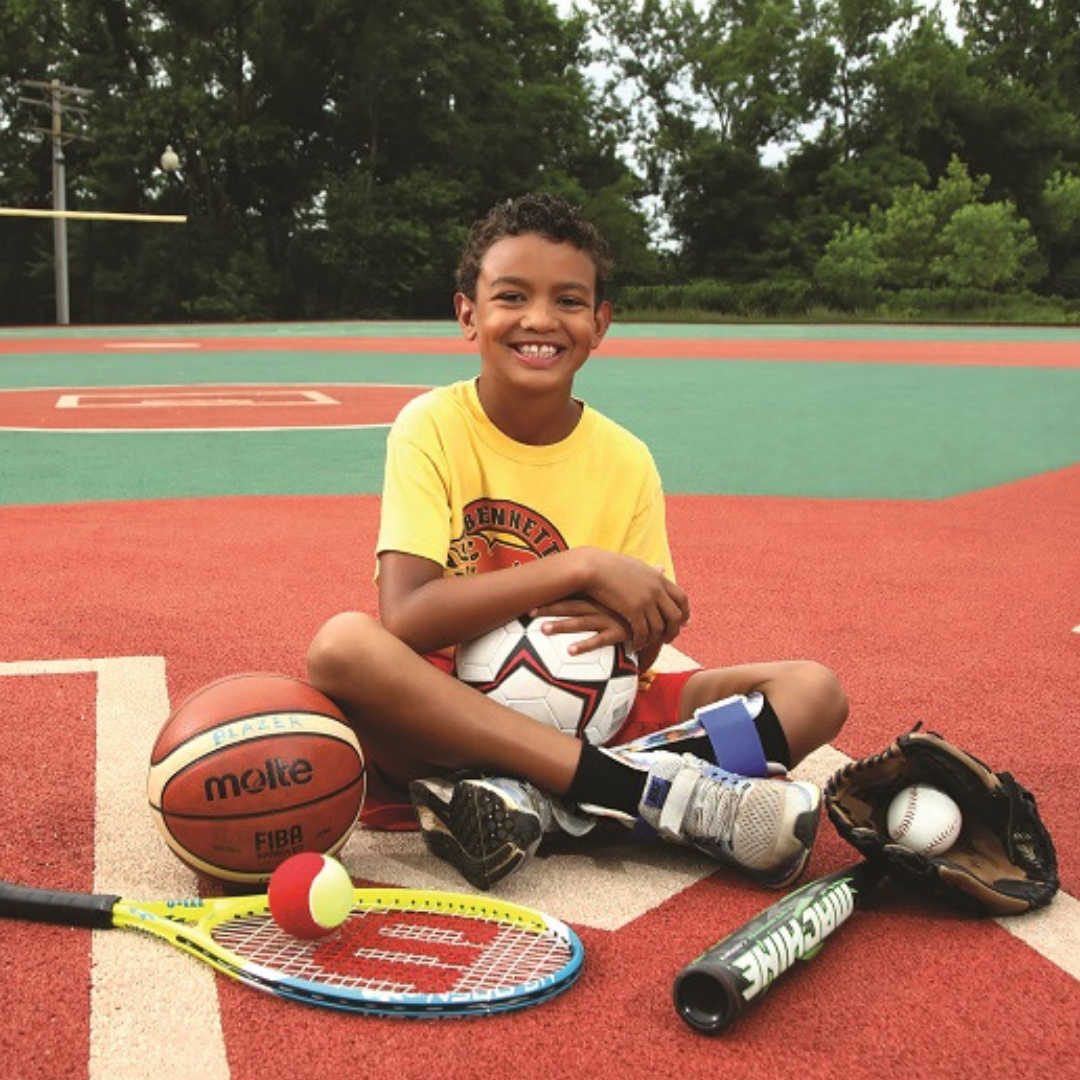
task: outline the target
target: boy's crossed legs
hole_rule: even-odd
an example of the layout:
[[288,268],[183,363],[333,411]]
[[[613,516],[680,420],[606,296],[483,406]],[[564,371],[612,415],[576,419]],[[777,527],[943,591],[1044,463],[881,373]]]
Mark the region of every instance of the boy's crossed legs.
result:
[[518,867],[536,848],[545,829],[585,832],[592,825],[572,805],[587,804],[589,812],[648,827],[671,841],[693,844],[724,862],[734,863],[763,884],[782,888],[798,877],[808,859],[818,820],[820,795],[815,786],[764,774],[783,771],[835,736],[846,717],[847,702],[834,676],[820,665],[796,660],[694,672],[683,686],[678,715],[692,719],[617,750],[603,751],[495,703],[434,667],[366,614],[348,613],[334,617],[318,634],[308,653],[309,680],[339,704],[358,730],[368,756],[386,776],[410,788],[428,847],[454,864],[476,887],[487,888]]

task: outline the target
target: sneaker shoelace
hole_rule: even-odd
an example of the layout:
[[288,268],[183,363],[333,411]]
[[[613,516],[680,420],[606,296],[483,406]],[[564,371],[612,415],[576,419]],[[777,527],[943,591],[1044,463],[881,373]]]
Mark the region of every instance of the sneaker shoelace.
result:
[[706,784],[706,790],[699,798],[696,792],[691,803],[691,818],[687,831],[689,839],[715,843],[720,842],[730,851],[733,847],[733,837],[735,822],[743,792],[750,782],[719,771],[699,774],[697,785]]

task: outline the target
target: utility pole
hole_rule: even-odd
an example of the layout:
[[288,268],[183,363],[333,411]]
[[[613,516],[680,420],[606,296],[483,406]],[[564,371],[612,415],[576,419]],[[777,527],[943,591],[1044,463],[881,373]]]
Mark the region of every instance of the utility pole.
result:
[[85,110],[79,105],[66,103],[66,99],[73,98],[79,101],[93,94],[91,90],[62,84],[59,80],[53,79],[47,82],[28,80],[20,82],[23,87],[44,92],[44,99],[20,97],[20,102],[35,107],[48,109],[50,116],[49,128],[36,127],[32,129],[51,138],[52,151],[52,187],[54,218],[54,248],[56,295],[56,320],[58,325],[68,325],[70,321],[68,274],[66,188],[64,145],[74,139],[87,137],[65,130],[64,122],[66,114],[73,113],[81,120],[85,120]]

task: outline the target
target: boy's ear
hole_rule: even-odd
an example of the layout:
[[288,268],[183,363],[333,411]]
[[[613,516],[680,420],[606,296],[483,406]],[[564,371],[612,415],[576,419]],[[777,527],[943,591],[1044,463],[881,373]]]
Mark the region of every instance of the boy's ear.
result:
[[475,303],[462,293],[458,292],[454,298],[456,317],[467,341],[475,341],[477,334],[475,319]]
[[592,338],[592,348],[594,349],[599,346],[612,322],[613,314],[610,302],[604,300],[597,308],[594,314],[594,324]]

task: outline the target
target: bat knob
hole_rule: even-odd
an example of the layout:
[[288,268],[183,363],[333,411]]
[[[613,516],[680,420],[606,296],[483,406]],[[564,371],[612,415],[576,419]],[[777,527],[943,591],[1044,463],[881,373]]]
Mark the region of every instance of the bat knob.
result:
[[738,1013],[738,1002],[732,1000],[733,989],[705,967],[689,967],[678,975],[673,985],[673,996],[677,1013],[691,1027],[699,1032],[707,1034],[718,1034],[727,1028]]

